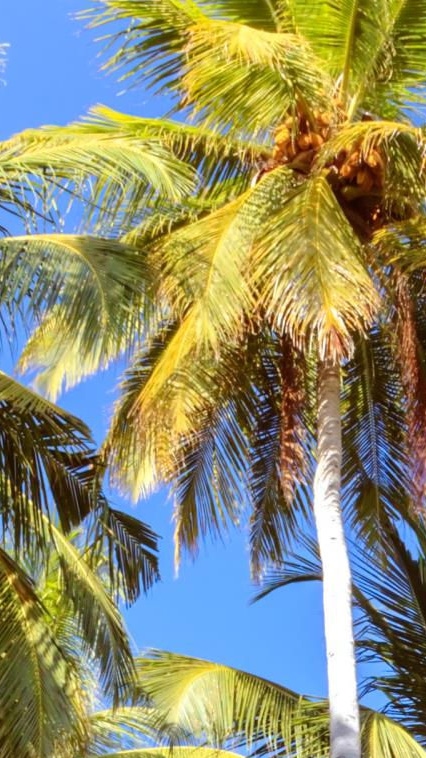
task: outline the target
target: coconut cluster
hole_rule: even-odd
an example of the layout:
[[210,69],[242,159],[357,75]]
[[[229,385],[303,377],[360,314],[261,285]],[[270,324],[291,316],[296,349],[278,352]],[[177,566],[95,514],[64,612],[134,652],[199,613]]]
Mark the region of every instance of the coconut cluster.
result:
[[[314,111],[309,116],[300,112],[294,116],[289,116],[275,131],[274,135],[275,145],[273,155],[274,164],[291,164],[292,168],[305,173],[309,172],[319,149],[329,140],[339,123],[344,123],[346,115],[338,103],[333,113]],[[342,150],[327,163],[327,167],[333,168],[335,174],[338,178],[340,188],[351,187],[357,190],[351,193],[354,197],[372,193],[378,195],[383,188],[385,165],[385,161],[378,147],[370,148],[366,153],[361,144],[357,144],[346,150]]]
[[277,163],[295,163],[300,167],[305,166],[307,171],[312,163],[318,150],[330,136],[331,130],[331,120],[328,114],[314,111],[311,119],[302,114],[288,117],[283,124],[278,126],[274,133],[275,143],[273,158]]

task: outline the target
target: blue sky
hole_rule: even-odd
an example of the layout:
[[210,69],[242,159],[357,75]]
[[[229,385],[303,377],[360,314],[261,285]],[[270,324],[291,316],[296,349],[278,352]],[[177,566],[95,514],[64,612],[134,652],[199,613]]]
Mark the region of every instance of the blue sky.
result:
[[[163,580],[146,598],[142,598],[126,615],[131,634],[139,650],[151,646],[215,660],[247,670],[309,694],[324,695],[326,691],[320,587],[301,587],[278,592],[252,607],[248,603],[253,591],[250,586],[245,534],[232,534],[226,544],[206,544],[196,562],[185,562],[177,580],[173,574],[173,554],[171,516],[172,505],[163,492],[146,502],[131,506],[114,495],[114,501],[121,507],[134,509],[134,514],[146,521],[162,536],[160,557]],[[0,138],[4,139],[20,130],[45,124],[64,124],[84,114],[90,106],[99,103],[138,115],[157,116],[166,110],[166,105],[142,91],[134,90],[119,97],[120,86],[112,78],[100,72],[99,45],[94,44],[93,33],[84,29],[82,23],[72,19],[72,14],[90,5],[79,0],[22,0],[18,3],[7,0],[2,9],[0,41],[10,43],[4,86],[0,87],[1,111]],[[106,426],[119,371],[115,369],[85,383],[62,398],[61,404],[83,418],[91,427],[97,440],[101,439]],[[3,367],[9,363],[7,356],[3,356]]]

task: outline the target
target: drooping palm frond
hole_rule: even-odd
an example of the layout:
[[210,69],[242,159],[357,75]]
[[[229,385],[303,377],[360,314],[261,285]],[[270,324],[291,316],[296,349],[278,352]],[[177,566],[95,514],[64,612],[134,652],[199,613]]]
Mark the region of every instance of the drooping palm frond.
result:
[[0,269],[0,305],[13,321],[20,316],[31,323],[41,321],[26,345],[19,364],[21,370],[42,369],[37,378],[37,386],[54,400],[63,387],[69,388],[84,377],[106,366],[136,340],[142,329],[142,319],[148,320],[153,308],[150,291],[152,276],[149,262],[133,248],[117,241],[95,237],[52,234],[4,238],[0,243],[2,258]]
[[107,541],[107,554],[109,558],[109,577],[112,591],[116,593],[118,597],[124,597],[127,604],[132,605],[142,592],[147,592],[160,577],[157,552],[157,535],[144,523],[129,514],[105,505],[99,519],[98,529],[94,541],[99,540],[101,547],[96,546],[96,553],[103,552],[103,543]]
[[[89,714],[89,724],[90,738],[84,757],[95,755],[108,755],[113,750],[118,750],[125,745],[127,749],[131,746],[137,748],[145,749],[151,747],[163,745],[167,749],[169,745],[177,745],[181,743],[190,742],[191,738],[174,724],[168,723],[160,712],[153,708],[146,705],[135,704],[128,706],[121,706],[113,710],[96,710]],[[142,694],[142,699],[147,699]]]
[[0,373],[0,488],[2,505],[1,514],[3,530],[11,524],[15,546],[18,550],[21,543],[29,540],[34,528],[42,541],[42,514],[49,511],[49,502],[52,495],[61,526],[66,532],[99,507],[99,489],[97,485],[96,458],[89,431],[83,422],[39,396],[7,375]]
[[[296,344],[309,344],[316,337],[320,355],[338,356],[351,351],[351,332],[363,331],[370,322],[378,305],[378,297],[361,256],[359,242],[343,213],[325,177],[321,175],[302,183],[295,193],[282,199],[280,208],[267,219],[261,234],[255,242],[255,259],[253,277],[265,314],[278,331],[290,334]],[[281,169],[270,173],[280,173]]]
[[236,743],[244,737],[249,750],[254,748],[261,738],[272,749],[288,735],[287,745],[291,746],[294,726],[303,698],[292,691],[268,681],[238,670],[207,661],[162,651],[152,651],[148,657],[138,659],[136,665],[140,684],[151,698],[154,704],[165,716],[167,720],[180,726],[200,739],[206,739],[212,746]]
[[[325,758],[329,753],[327,729],[328,725],[327,703],[310,700],[277,684],[238,670],[207,661],[161,651],[152,651],[149,656],[138,660],[137,665],[141,686],[151,697],[155,709],[167,719],[212,746],[242,749],[251,756],[277,755],[287,758]],[[366,758],[394,758],[401,755],[417,758],[424,757],[424,750],[411,733],[385,715],[368,709],[362,709],[361,713],[363,746]]]
[[[415,517],[405,523],[405,528],[410,527],[407,541],[403,540],[397,528],[385,514],[381,530],[386,536],[386,554],[370,551],[368,562],[359,550],[359,545],[352,545],[354,602],[357,609],[357,643],[361,661],[382,665],[381,671],[366,679],[363,692],[380,692],[386,696],[384,711],[395,723],[394,728],[391,721],[381,723],[379,714],[368,739],[372,741],[370,748],[374,756],[373,743],[396,739],[391,755],[406,754],[398,752],[399,728],[408,729],[422,745],[426,745],[426,726],[424,716],[424,706],[426,695],[424,670],[426,613],[425,573],[426,531],[422,521]],[[255,600],[259,600],[275,590],[299,582],[321,581],[322,575],[320,562],[315,540],[303,539],[304,552],[266,573],[261,591],[256,594]],[[406,542],[413,543],[413,552],[408,549]]]
[[51,755],[64,756],[84,742],[87,736],[87,723],[84,707],[84,701],[73,665],[57,644],[31,580],[4,550],[0,548],[0,613],[2,621],[0,631],[0,755],[4,758],[12,755],[18,758],[44,758]]
[[410,469],[406,449],[406,419],[403,402],[401,378],[392,347],[392,341],[386,329],[373,329],[367,339],[359,338],[352,360],[348,363],[344,380],[343,416],[342,423],[343,445],[343,492],[344,506],[351,525],[366,541],[371,548],[379,546],[386,537],[383,531],[383,526],[388,518],[398,517],[398,513],[405,515],[409,509],[408,498],[410,490]]
[[189,165],[179,160],[170,148],[157,139],[142,138],[116,121],[98,118],[91,123],[78,122],[65,127],[46,127],[40,130],[27,130],[0,144],[0,185],[11,191],[20,186],[27,197],[36,202],[38,193],[42,198],[44,206],[55,208],[59,205],[55,193],[62,189],[66,201],[76,196],[82,200],[92,221],[104,224],[109,230],[117,218],[122,221],[140,217],[146,201],[153,198],[157,193],[176,201],[181,197],[191,193],[194,187],[195,175]]
[[[185,166],[191,166],[196,173],[197,194],[215,191],[216,186],[237,175],[247,176],[256,161],[265,160],[273,154],[271,148],[261,142],[240,139],[213,131],[201,126],[165,119],[143,118],[118,112],[104,106],[97,106],[90,110],[88,115],[79,125],[82,135],[87,135],[90,141],[93,129],[96,134],[116,131],[121,137],[135,143],[147,141],[153,145],[157,144],[170,151],[175,158],[182,162],[182,172]],[[180,198],[153,184],[161,196],[175,202],[184,200],[184,192]],[[64,135],[68,134],[65,126]],[[62,133],[58,129],[58,137]]]
[[386,667],[383,673],[368,681],[368,691],[375,687],[386,695],[388,702],[386,713],[417,735],[424,746],[426,742],[426,726],[424,716],[424,706],[426,695],[423,670],[426,618],[425,563],[426,535],[424,525],[414,521],[414,533],[418,538],[418,549],[412,554],[391,522],[387,526],[388,548],[385,561],[381,566],[377,560],[368,566],[359,559],[356,565],[355,581],[358,589],[356,600],[363,612],[360,628],[360,643],[363,659],[381,661]]
[[91,568],[90,563],[63,533],[50,523],[48,528],[59,561],[61,578],[64,584],[64,590],[67,600],[71,602],[79,631],[84,647],[86,655],[91,656],[99,666],[104,689],[112,698],[115,705],[126,700],[133,692],[134,672],[129,640],[120,614],[101,580]]

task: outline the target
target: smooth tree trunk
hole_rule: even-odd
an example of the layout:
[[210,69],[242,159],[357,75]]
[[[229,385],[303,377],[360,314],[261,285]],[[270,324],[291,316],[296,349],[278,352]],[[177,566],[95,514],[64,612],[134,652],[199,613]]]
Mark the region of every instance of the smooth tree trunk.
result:
[[317,467],[314,482],[314,510],[323,577],[323,600],[330,716],[330,758],[361,758],[359,711],[357,693],[352,607],[351,574],[341,508],[341,468],[342,450],[340,404],[340,367],[330,362],[323,362],[319,366]]

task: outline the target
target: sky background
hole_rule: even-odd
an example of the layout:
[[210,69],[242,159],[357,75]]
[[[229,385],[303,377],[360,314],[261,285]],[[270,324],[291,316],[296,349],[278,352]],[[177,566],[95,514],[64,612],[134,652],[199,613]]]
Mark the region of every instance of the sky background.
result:
[[[307,586],[278,591],[256,605],[248,604],[254,591],[250,584],[245,534],[233,533],[225,544],[208,544],[202,549],[196,562],[184,561],[178,579],[174,577],[171,515],[172,504],[164,492],[135,506],[113,495],[115,504],[150,524],[162,537],[160,544],[160,561],[162,582],[125,614],[131,634],[138,650],[155,647],[213,660],[246,670],[308,694],[325,695],[326,686],[320,586]],[[137,115],[155,117],[167,111],[167,104],[138,89],[118,97],[121,87],[112,77],[100,72],[100,45],[94,42],[95,35],[72,17],[76,12],[90,6],[90,0],[22,0],[18,3],[7,0],[3,3],[0,28],[0,42],[9,42],[8,62],[0,92],[1,112],[0,139],[4,139],[21,130],[45,124],[65,124],[84,115],[92,105],[99,103]],[[97,441],[101,440],[107,424],[119,373],[117,368],[86,382],[60,399],[60,404],[81,417],[90,425]],[[3,369],[9,369],[9,357],[3,354]]]

